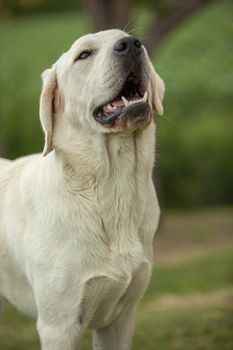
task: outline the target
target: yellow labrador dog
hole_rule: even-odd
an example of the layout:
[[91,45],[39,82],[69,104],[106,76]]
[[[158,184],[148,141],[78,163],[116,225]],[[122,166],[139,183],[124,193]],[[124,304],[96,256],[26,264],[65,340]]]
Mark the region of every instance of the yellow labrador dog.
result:
[[104,350],[127,350],[131,348],[135,308],[147,285],[153,262],[152,240],[159,220],[159,207],[152,180],[155,140],[155,128],[152,112],[163,113],[162,101],[164,92],[163,82],[155,72],[145,49],[139,40],[119,30],[109,30],[81,37],[64,53],[52,67],[43,73],[43,88],[40,101],[40,119],[45,135],[44,155],[34,155],[21,158],[14,161],[0,160],[0,294],[22,311],[37,318],[37,326],[43,350],[71,350],[79,348],[80,340],[87,326],[93,330],[93,349]]

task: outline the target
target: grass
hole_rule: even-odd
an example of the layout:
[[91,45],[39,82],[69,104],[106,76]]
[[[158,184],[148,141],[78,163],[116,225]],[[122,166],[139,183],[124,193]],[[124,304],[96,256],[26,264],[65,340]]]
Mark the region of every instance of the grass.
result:
[[232,285],[233,281],[231,274],[233,263],[233,247],[223,249],[217,252],[212,252],[207,255],[196,256],[185,260],[184,262],[175,266],[161,266],[154,270],[149,288],[144,298],[146,300],[162,295],[164,293],[171,293],[177,295],[196,293],[208,293],[215,290],[220,286],[228,288]]
[[[136,322],[136,329],[133,350],[228,350],[232,349],[233,343],[232,329],[233,325],[233,277],[232,273],[233,253],[233,239],[232,235],[233,223],[232,208],[215,209],[202,210],[201,212],[169,213],[165,217],[156,241],[157,261],[156,267],[153,272],[150,285],[138,308]],[[35,327],[35,322],[18,313],[13,307],[7,304],[3,315],[0,320],[0,350],[39,350],[39,342]],[[91,348],[90,332],[82,342],[82,349],[87,350]],[[216,222],[221,223],[223,230],[216,241]],[[195,236],[198,232],[199,222],[201,233],[196,241]],[[176,259],[169,259],[169,256],[176,251]],[[172,234],[173,244],[171,244],[171,225],[175,226]],[[206,226],[202,226],[202,222],[208,222]]]
[[[152,350],[156,349],[169,350],[219,350],[221,349],[228,350],[232,349],[233,342],[231,333],[233,324],[232,314],[233,310],[229,305],[220,306],[216,305],[200,308],[196,306],[183,310],[175,307],[169,310],[157,311],[155,308],[154,313],[148,313],[147,319],[137,322],[137,336],[135,344],[135,349],[140,350]],[[145,339],[149,339],[149,341],[145,343]],[[191,299],[189,303],[193,303]]]

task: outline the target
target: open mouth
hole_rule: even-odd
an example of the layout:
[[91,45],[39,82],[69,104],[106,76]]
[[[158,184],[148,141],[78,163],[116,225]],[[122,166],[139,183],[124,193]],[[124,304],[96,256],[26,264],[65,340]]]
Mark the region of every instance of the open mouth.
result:
[[127,112],[128,108],[135,104],[139,104],[143,103],[143,104],[147,103],[148,99],[148,94],[143,87],[142,84],[132,71],[127,78],[120,93],[112,100],[104,104],[96,109],[94,113],[94,118],[102,124],[111,125],[123,115]]

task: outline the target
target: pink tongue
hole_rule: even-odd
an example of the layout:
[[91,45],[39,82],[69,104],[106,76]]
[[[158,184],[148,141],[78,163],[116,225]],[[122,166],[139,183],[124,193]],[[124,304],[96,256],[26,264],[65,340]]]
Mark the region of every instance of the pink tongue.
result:
[[[115,100],[111,102],[111,105],[116,107],[120,107],[125,106],[122,100],[123,99],[117,99],[119,100]],[[128,102],[129,101],[133,101],[140,100],[140,97],[136,96],[132,96],[134,97],[127,97]]]
[[119,100],[115,100],[111,102],[111,105],[117,107],[123,107],[124,105],[123,101],[121,100],[123,99],[117,99]]

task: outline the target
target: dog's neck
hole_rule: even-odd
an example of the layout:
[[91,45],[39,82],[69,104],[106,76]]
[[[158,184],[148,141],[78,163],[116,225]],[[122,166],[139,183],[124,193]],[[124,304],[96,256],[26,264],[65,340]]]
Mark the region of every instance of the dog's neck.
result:
[[[133,163],[136,167],[139,159],[140,161],[140,165],[145,165],[145,169],[149,167],[152,171],[154,157],[155,139],[155,125],[152,121],[150,125],[143,129],[139,129],[133,132],[119,133],[103,133],[89,130],[85,128],[76,128],[72,125],[66,125],[66,133],[63,132],[64,128],[63,126],[64,118],[61,118],[59,122],[56,122],[53,140],[53,145],[56,150],[63,155],[63,158],[76,170],[79,177],[83,174],[79,173],[83,167],[84,171],[84,176],[87,177],[87,173],[92,174],[102,174],[103,177],[114,175],[114,172],[120,167],[121,169],[123,162],[126,167]],[[133,162],[132,158],[133,154],[135,158]]]
[[[135,228],[140,226],[145,205],[146,193],[152,173],[154,156],[154,151],[155,129],[153,123],[144,130],[138,130],[128,135],[112,134],[94,134],[80,131],[76,133],[75,139],[71,137],[63,143],[67,147],[57,146],[57,155],[62,159],[64,174],[75,183],[75,188],[91,188],[97,201],[104,228],[110,237],[112,247],[116,245],[118,250],[123,251],[127,248],[126,235],[129,243],[135,240]],[[72,176],[67,174],[72,172]]]

